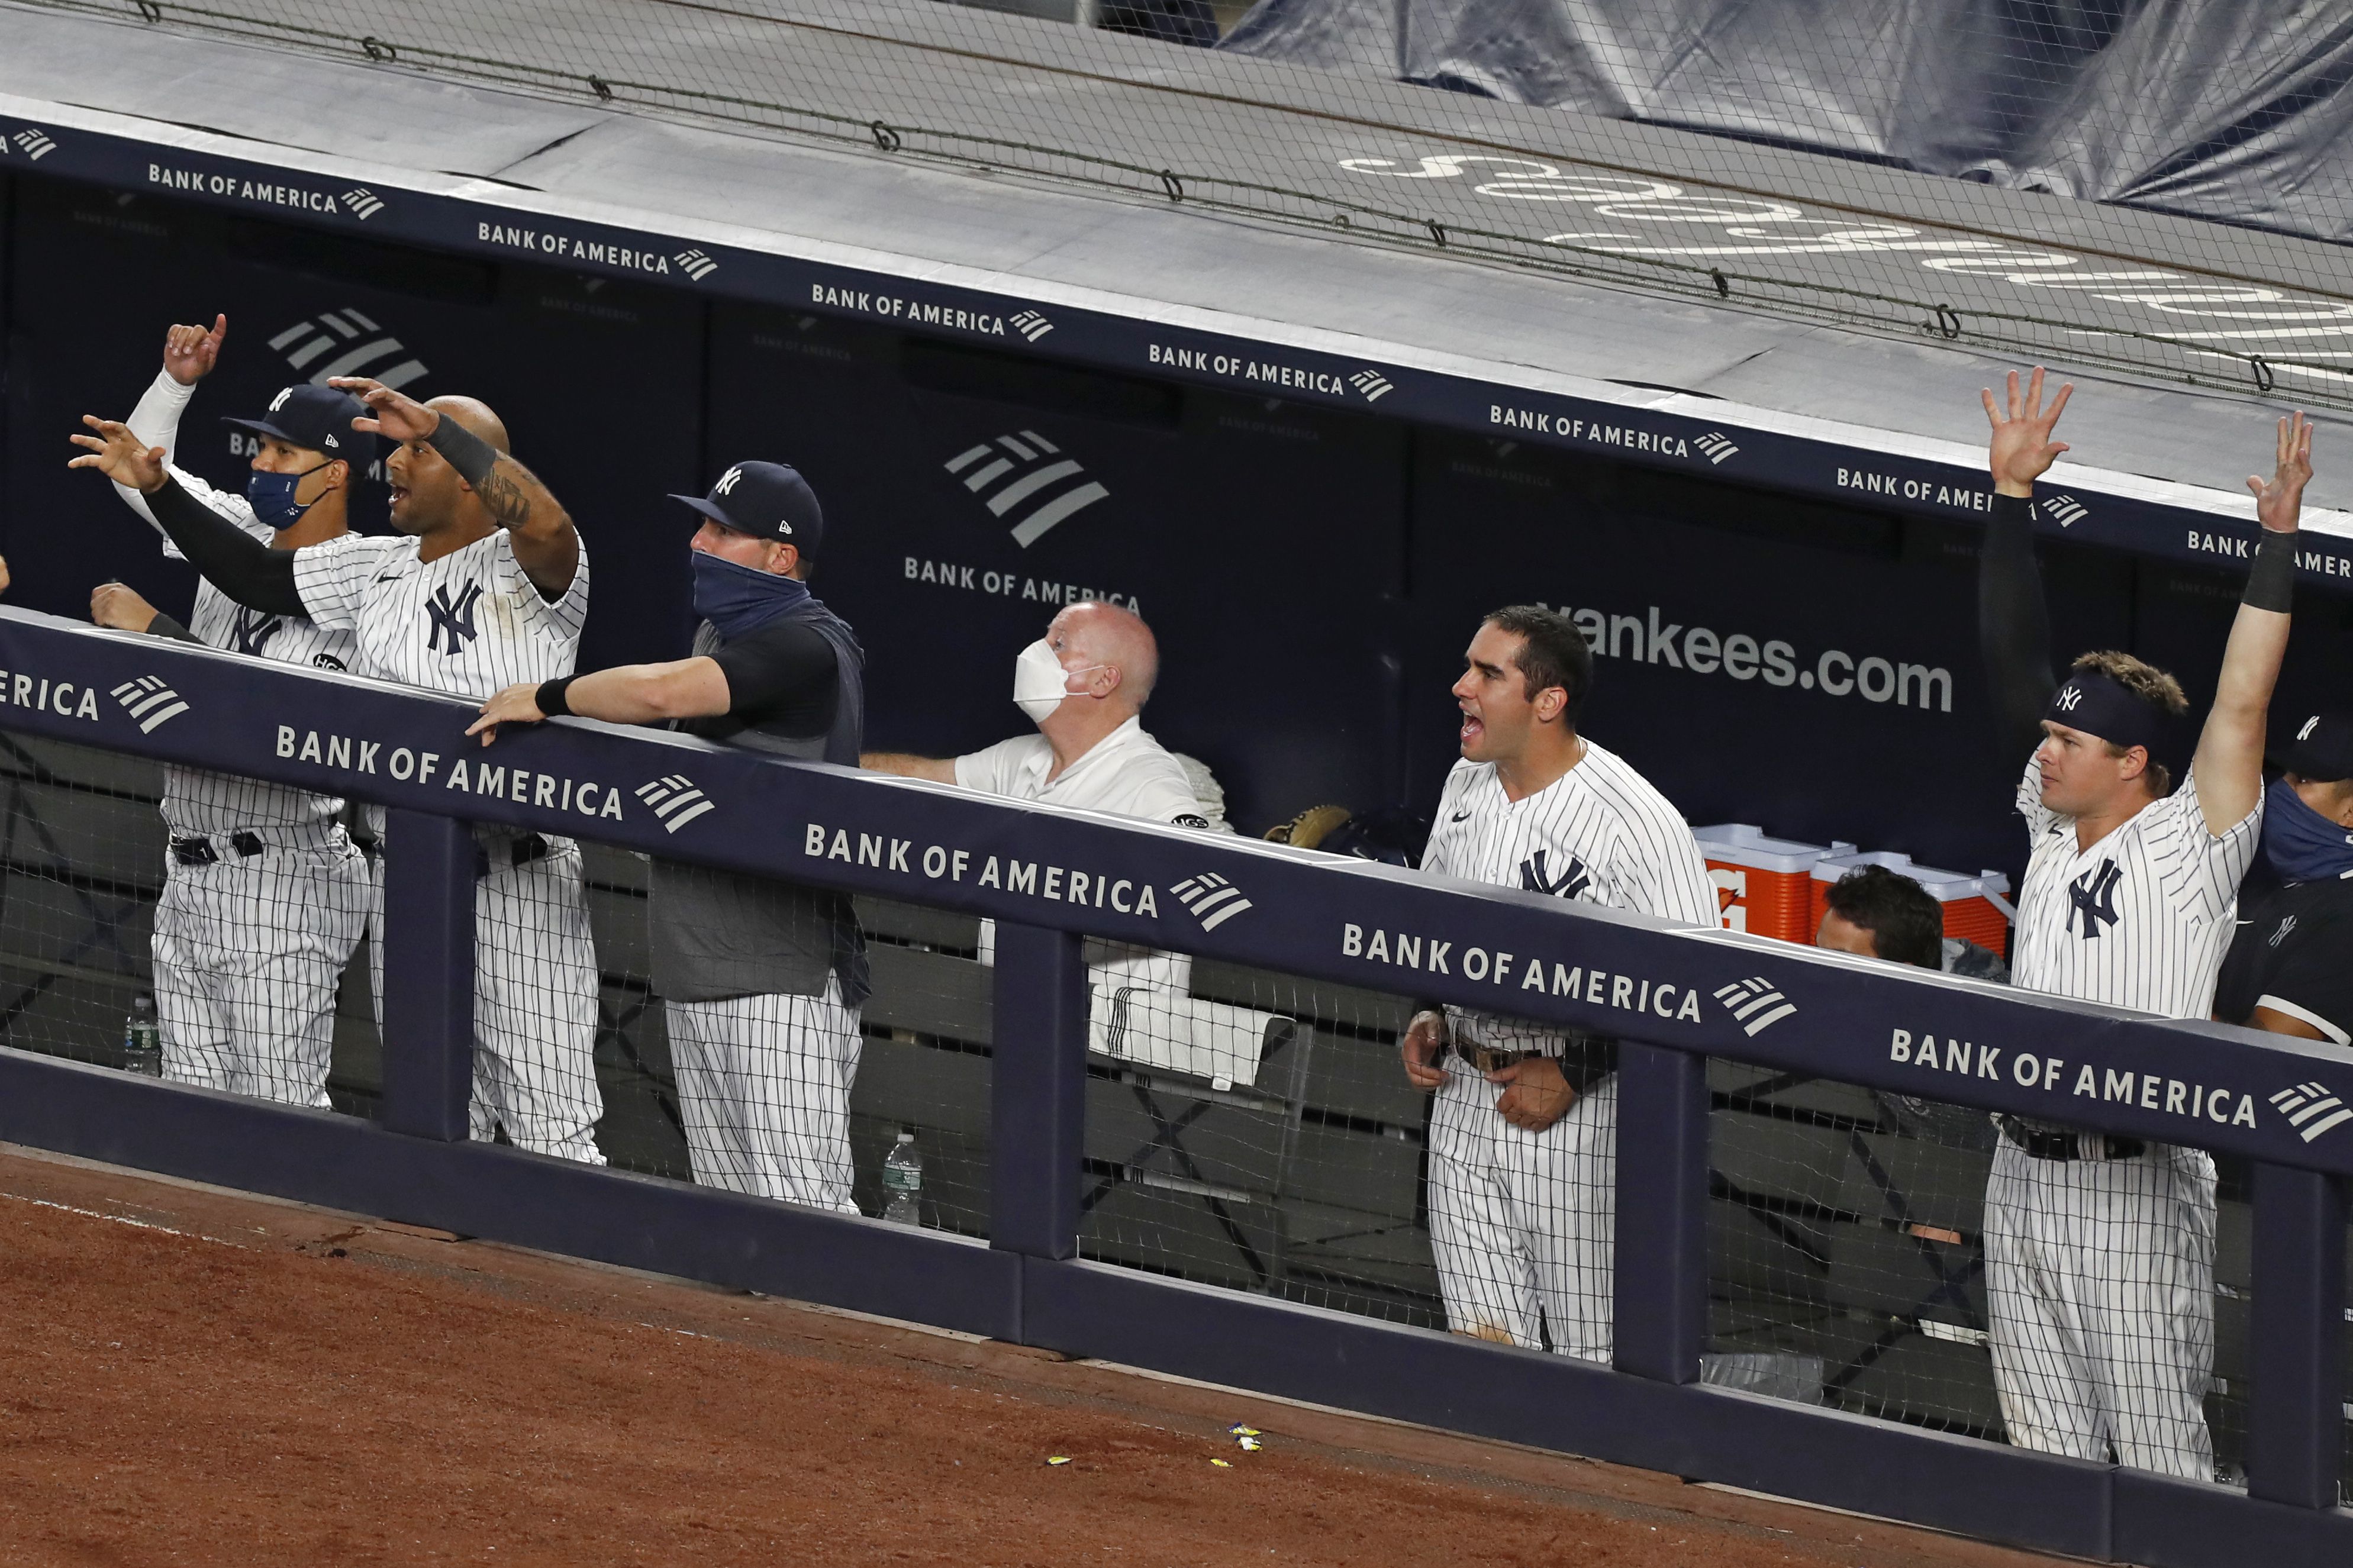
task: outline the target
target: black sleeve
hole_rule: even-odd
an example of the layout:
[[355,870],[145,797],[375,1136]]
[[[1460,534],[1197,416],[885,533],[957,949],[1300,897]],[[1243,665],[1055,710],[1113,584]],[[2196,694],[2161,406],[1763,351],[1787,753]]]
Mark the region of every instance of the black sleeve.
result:
[[813,706],[822,700],[829,708],[837,677],[837,660],[831,645],[821,633],[804,624],[787,620],[733,641],[712,655],[727,680],[730,697],[729,716],[748,723],[756,723],[788,709]]
[[2042,714],[2057,684],[2053,675],[2048,614],[2033,549],[2031,502],[2024,499],[1996,495],[1983,543],[1979,576],[1979,636],[1992,701],[2003,735],[2028,750],[2041,743]]
[[153,617],[147,630],[148,635],[195,643],[200,642],[183,624],[169,616],[157,612]]
[[[2266,1005],[2318,1027],[2340,1047],[2353,1040],[2353,921],[2323,919],[2289,933],[2276,965],[2263,981],[2248,1009]],[[2262,931],[2263,940],[2268,942],[2271,932]]]
[[145,498],[157,522],[197,571],[232,601],[264,613],[307,617],[295,583],[292,552],[271,550],[199,502],[173,478]]

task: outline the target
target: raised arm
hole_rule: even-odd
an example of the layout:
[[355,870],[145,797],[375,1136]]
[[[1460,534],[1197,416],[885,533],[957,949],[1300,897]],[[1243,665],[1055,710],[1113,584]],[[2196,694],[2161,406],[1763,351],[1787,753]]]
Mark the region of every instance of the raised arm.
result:
[[97,469],[117,484],[137,491],[146,502],[152,517],[199,573],[233,601],[265,613],[307,616],[294,579],[294,552],[271,550],[196,500],[169,473],[163,447],[148,447],[124,423],[85,416],[83,423],[97,434],[72,436],[71,442],[88,450],[69,460],[69,467]]
[[[354,429],[375,432],[395,442],[423,442],[451,465],[481,503],[494,523],[509,532],[515,558],[542,595],[552,600],[570,590],[581,554],[577,534],[567,511],[533,471],[443,409],[421,404],[372,379],[347,377],[331,379],[330,384],[360,397],[374,416],[353,421]],[[437,399],[437,403],[471,405],[471,400]]]
[[2246,481],[2255,499],[2263,533],[2228,640],[2213,703],[2202,730],[2192,764],[2192,777],[2210,833],[2221,837],[2254,810],[2263,791],[2262,768],[2268,706],[2290,635],[2296,536],[2303,491],[2311,476],[2311,426],[2301,412],[2278,423],[2274,474],[2269,481],[2252,476]]
[[2034,368],[2023,397],[2016,371],[2008,376],[2006,405],[1999,405],[1989,388],[1980,393],[1992,428],[1989,459],[1996,497],[1981,550],[1979,581],[1979,641],[1995,710],[2005,737],[2029,752],[2042,741],[2042,715],[2056,686],[2048,615],[2033,549],[2031,500],[2033,483],[2068,447],[2050,437],[2073,388],[2064,384],[2047,409],[2042,406],[2044,370]]

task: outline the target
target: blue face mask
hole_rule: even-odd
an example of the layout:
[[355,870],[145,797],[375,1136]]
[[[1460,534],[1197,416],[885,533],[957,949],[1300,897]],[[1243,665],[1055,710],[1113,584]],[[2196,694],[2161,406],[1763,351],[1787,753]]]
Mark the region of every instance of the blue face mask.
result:
[[807,586],[797,579],[744,566],[700,550],[692,552],[692,605],[698,616],[712,623],[723,638],[734,638],[755,632],[811,596]]
[[2303,882],[2335,879],[2353,871],[2353,833],[2307,806],[2284,779],[2274,781],[2267,789],[2261,842],[2271,867],[2286,882]]
[[324,463],[297,475],[257,470],[249,474],[246,492],[248,502],[259,521],[275,531],[291,527],[317,502],[297,503],[294,494],[301,481],[330,464]]

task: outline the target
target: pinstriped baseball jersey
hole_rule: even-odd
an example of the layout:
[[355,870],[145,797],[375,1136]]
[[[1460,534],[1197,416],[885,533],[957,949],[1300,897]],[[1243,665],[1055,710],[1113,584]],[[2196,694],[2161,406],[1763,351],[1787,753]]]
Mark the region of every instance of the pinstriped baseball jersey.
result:
[[[226,837],[241,830],[325,826],[341,815],[343,800],[233,775],[174,766],[167,767],[160,813],[176,837]],[[200,578],[188,626],[191,635],[210,647],[291,664],[333,669],[349,668],[354,640],[348,631],[330,631],[311,621],[255,612],[237,604]],[[128,422],[142,439],[175,452],[178,420],[192,391],[160,373]],[[189,495],[266,545],[275,537],[242,497],[218,489],[176,466],[173,471]],[[118,492],[152,525],[153,516],[138,492],[118,485]],[[185,559],[167,537],[162,546],[167,558]]]
[[1537,891],[1698,925],[1716,922],[1716,900],[1691,830],[1671,803],[1620,757],[1588,740],[1583,761],[1550,785],[1514,803],[1505,795],[1494,764],[1459,761],[1449,775],[1421,865],[1424,871]]
[[507,685],[549,679],[573,673],[589,594],[589,564],[584,544],[569,589],[555,602],[545,601],[515,558],[510,535],[504,529],[430,563],[420,561],[418,538],[349,535],[296,552],[294,579],[304,605],[319,625],[356,634],[353,672],[478,700],[486,699]]
[[[1645,913],[1693,925],[1714,925],[1718,918],[1715,895],[1692,832],[1672,804],[1619,756],[1587,740],[1583,760],[1555,783],[1514,803],[1506,797],[1494,764],[1459,761],[1447,780],[1421,864],[1421,870]],[[1450,1006],[1447,1016],[1458,1031],[1468,1017],[1471,1037],[1498,1047],[1537,1050],[1559,1033],[1524,1021],[1462,1013]]]
[[2031,836],[2031,852],[2018,904],[2014,984],[2048,993],[2179,1018],[2209,1017],[2220,968],[2234,931],[2235,892],[2258,847],[2262,803],[2220,838],[2210,833],[2197,797],[2194,774],[2170,795],[2151,804],[2088,848],[2078,850],[2073,821],[2041,804],[2039,768],[2030,760],[2016,800]]

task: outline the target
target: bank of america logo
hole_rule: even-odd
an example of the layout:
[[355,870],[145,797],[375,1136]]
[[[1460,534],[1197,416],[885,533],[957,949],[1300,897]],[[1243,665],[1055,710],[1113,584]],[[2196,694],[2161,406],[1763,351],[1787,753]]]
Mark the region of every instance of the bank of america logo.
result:
[[640,787],[636,791],[638,798],[651,807],[668,832],[673,834],[696,818],[714,809],[714,804],[683,774],[665,775]]
[[188,705],[160,677],[149,676],[132,680],[112,688],[112,695],[139,726],[143,733],[149,733],[172,719],[188,710]]
[[1750,1037],[1754,1037],[1798,1010],[1767,980],[1758,977],[1734,983],[1717,990],[1715,994]]
[[427,368],[413,357],[399,341],[357,309],[343,307],[295,324],[269,340],[269,347],[281,353],[291,368],[315,384],[341,376],[368,376],[397,390],[428,374]]
[[1204,873],[1174,885],[1169,890],[1207,931],[1215,929],[1222,922],[1250,909],[1252,905],[1229,880],[1215,873]]
[[2308,1143],[2353,1118],[2353,1108],[2347,1108],[2340,1100],[2318,1082],[2307,1082],[2272,1095],[2270,1100],[2299,1131],[2302,1140]]
[[944,464],[945,471],[961,479],[966,489],[982,497],[991,513],[999,518],[1013,515],[1012,538],[1025,550],[1060,522],[1110,496],[1103,486],[1088,479],[1080,463],[1062,456],[1053,443],[1032,429],[1002,436],[961,453]]
[[718,264],[699,248],[691,248],[675,253],[673,258],[683,270],[694,280],[701,281],[718,268]]
[[1740,449],[1722,433],[1713,431],[1696,437],[1694,443],[1713,465],[1719,465],[1737,453]]
[[1029,342],[1034,343],[1054,330],[1051,322],[1037,310],[1024,310],[1009,318],[1010,324]]
[[364,222],[385,208],[385,204],[364,187],[356,187],[343,194],[341,199],[349,211]]
[[1370,402],[1375,402],[1394,389],[1393,384],[1377,372],[1368,369],[1357,372],[1348,377],[1349,384],[1354,386]]
[[36,127],[29,127],[17,132],[13,140],[36,163],[56,148],[56,143],[46,132]]
[[2070,495],[2060,494],[2050,497],[2043,503],[2043,510],[2064,528],[2088,515],[2088,510]]

